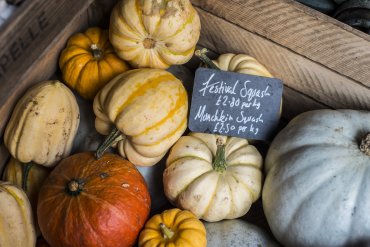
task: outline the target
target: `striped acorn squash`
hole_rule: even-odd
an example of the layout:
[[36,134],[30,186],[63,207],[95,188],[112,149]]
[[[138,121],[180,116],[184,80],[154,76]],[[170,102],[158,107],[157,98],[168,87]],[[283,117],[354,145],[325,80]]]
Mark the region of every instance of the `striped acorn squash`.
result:
[[180,80],[168,72],[160,69],[137,69],[123,73],[114,79],[98,93],[94,101],[94,111],[96,116],[95,125],[98,132],[105,135],[111,133],[97,152],[98,157],[113,143],[117,143],[117,147],[120,154],[131,162],[136,165],[150,166],[156,164],[166,153],[171,146],[178,140],[185,130],[187,126],[188,98],[187,93]]

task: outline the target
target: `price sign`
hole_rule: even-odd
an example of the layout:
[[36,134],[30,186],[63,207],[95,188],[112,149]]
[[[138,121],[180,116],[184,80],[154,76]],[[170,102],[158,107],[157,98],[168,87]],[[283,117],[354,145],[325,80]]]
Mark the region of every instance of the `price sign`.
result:
[[283,85],[282,81],[278,79],[243,74],[223,71],[205,68],[200,68],[196,71],[190,112],[189,125],[190,130],[195,132],[212,133],[229,136],[233,136],[250,139],[263,140],[268,140],[274,132],[279,122]]

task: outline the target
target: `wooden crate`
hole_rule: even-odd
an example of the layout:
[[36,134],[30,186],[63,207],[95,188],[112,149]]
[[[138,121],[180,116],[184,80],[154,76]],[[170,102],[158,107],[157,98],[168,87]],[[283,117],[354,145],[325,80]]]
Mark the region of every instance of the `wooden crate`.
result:
[[[199,43],[200,47],[206,47],[213,51],[213,55],[230,52],[251,54],[263,64],[278,78],[284,80],[283,119],[288,120],[300,113],[308,110],[324,108],[346,108],[370,110],[370,37],[348,26],[292,0],[191,0],[200,15],[202,26],[201,37]],[[34,0],[27,1],[16,12],[6,25],[0,28],[0,137],[2,135],[13,108],[19,98],[27,88],[40,81],[50,78],[57,71],[57,63],[59,55],[70,35],[94,25],[107,26],[109,13],[116,0],[54,0],[48,1]],[[267,228],[260,200],[252,208],[251,212],[245,218]],[[9,156],[0,138],[0,173]],[[199,62],[196,57],[186,65],[195,70]]]

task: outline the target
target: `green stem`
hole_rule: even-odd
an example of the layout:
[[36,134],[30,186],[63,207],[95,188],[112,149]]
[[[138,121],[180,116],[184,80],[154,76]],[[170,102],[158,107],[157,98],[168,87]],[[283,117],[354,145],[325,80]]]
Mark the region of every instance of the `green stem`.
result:
[[201,59],[206,65],[212,69],[220,70],[220,69],[215,63],[214,65],[213,61],[205,54],[209,51],[205,48],[201,49],[203,50],[197,50],[195,51],[195,55]]
[[95,157],[98,159],[100,159],[104,153],[116,140],[118,138],[121,136],[121,133],[115,126],[110,133],[103,142],[98,148],[95,154]]
[[222,140],[221,138],[217,138],[217,149],[214,161],[212,165],[214,170],[218,172],[223,172],[227,169],[227,165],[225,155],[225,145]]
[[171,239],[173,237],[174,233],[174,232],[169,229],[164,223],[160,223],[159,226],[160,228],[162,233],[166,239]]
[[31,167],[32,169],[33,163],[27,163],[23,165],[22,170],[22,188],[26,193],[27,191],[27,185],[28,177]]

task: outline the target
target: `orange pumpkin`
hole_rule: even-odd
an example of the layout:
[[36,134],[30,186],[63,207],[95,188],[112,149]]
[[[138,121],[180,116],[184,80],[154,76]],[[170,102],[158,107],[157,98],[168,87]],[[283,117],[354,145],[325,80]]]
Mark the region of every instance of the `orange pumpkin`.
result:
[[117,155],[107,153],[97,160],[92,153],[86,152],[73,155],[61,161],[44,183],[40,191],[38,206],[38,219],[41,231],[47,242],[54,247],[93,247],[100,247],[133,246],[150,212],[150,198],[145,181],[134,165]]
[[129,69],[128,65],[115,54],[108,38],[108,31],[95,27],[87,29],[84,33],[78,33],[72,36],[68,41],[67,46],[62,52],[59,61],[59,65],[63,75],[63,79],[68,86],[76,90],[80,95],[86,99],[93,99],[97,92],[115,76]]

